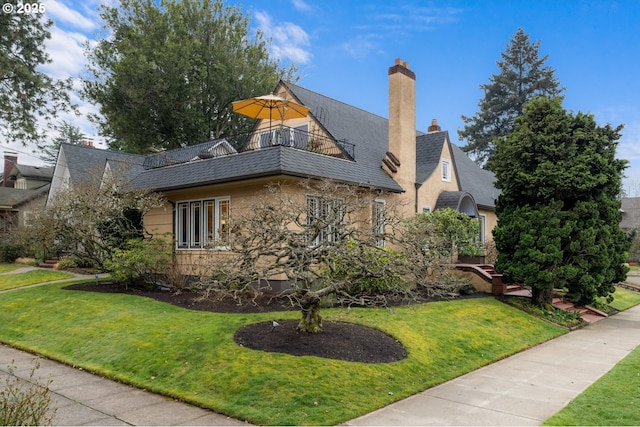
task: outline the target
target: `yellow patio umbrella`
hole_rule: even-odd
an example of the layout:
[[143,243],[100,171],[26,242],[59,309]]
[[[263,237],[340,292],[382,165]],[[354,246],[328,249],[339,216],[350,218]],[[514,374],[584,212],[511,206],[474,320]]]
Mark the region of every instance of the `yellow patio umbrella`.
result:
[[232,101],[233,111],[251,118],[262,119],[269,119],[271,128],[271,120],[276,119],[283,121],[287,119],[308,117],[309,108],[295,102],[287,100],[279,96],[273,95],[266,95],[233,102]]

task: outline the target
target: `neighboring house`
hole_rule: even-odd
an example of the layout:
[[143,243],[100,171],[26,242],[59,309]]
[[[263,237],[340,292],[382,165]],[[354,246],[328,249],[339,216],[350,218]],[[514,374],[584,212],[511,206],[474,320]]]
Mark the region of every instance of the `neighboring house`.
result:
[[4,234],[8,233],[15,227],[29,224],[33,215],[44,208],[45,202],[49,191],[53,173],[53,168],[18,164],[17,156],[5,153],[2,183],[0,187],[0,233]]
[[116,169],[127,174],[126,178],[140,172],[145,158],[144,156],[109,150],[98,149],[89,144],[74,144],[62,143],[60,147],[53,175],[51,189],[48,194],[47,205],[62,191],[70,188],[81,183],[91,183],[98,185],[105,175],[111,170]]
[[[433,121],[427,133],[416,131],[415,74],[399,59],[389,70],[389,120],[293,84],[280,82],[273,93],[309,107],[309,117],[281,121],[260,120],[250,136],[244,140],[222,139],[144,157],[103,150],[67,145],[61,147],[50,197],[54,197],[58,188],[75,179],[91,163],[98,173],[111,162],[119,160],[136,163],[127,173],[134,188],[161,192],[167,199],[166,205],[149,213],[145,218],[145,228],[174,236],[177,252],[187,258],[201,255],[204,249],[225,249],[226,221],[232,209],[235,215],[251,207],[252,200],[263,191],[267,183],[275,181],[309,179],[329,179],[375,189],[380,192],[378,209],[391,200],[401,200],[405,216],[446,207],[451,207],[480,219],[482,227],[481,238],[491,240],[491,230],[495,224],[494,201],[498,193],[493,184],[494,176],[480,168],[449,140],[449,135]],[[321,195],[306,194],[308,206],[316,206]]]
[[621,199],[621,205],[622,219],[620,223],[620,228],[626,232],[630,232],[635,229],[640,229],[640,197],[634,197],[630,198],[626,197]]

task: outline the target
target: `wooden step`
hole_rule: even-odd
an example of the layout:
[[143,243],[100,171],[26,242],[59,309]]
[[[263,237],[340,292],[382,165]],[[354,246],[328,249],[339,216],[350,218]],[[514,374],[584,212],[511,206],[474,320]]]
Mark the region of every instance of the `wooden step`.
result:
[[57,264],[59,260],[57,259],[59,258],[50,258],[52,259],[48,259],[43,262],[38,264],[39,267],[44,268],[49,268],[54,269]]

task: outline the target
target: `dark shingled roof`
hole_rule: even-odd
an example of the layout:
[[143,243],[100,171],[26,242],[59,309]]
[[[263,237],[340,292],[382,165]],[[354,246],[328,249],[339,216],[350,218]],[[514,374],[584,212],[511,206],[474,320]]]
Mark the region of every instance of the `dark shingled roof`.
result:
[[6,187],[0,187],[0,208],[8,209],[20,207],[19,206],[32,200],[41,195],[46,195],[50,188],[51,184],[47,184],[36,189],[17,189]]
[[451,144],[452,151],[455,161],[455,166],[461,190],[466,191],[472,194],[479,208],[483,208],[494,209],[496,200],[500,192],[494,185],[496,178],[492,172],[482,169],[472,160],[455,144]]
[[[457,176],[459,185],[461,190],[471,193],[479,207],[493,209],[495,205],[495,200],[499,194],[499,190],[494,187],[495,177],[492,172],[482,169],[473,161],[456,145],[450,144],[453,157],[455,171]],[[419,184],[424,183],[438,167],[443,146],[449,139],[447,130],[418,136],[416,149],[417,163],[417,172],[416,179]]]
[[[355,146],[355,161],[346,160],[289,147],[277,146],[146,170],[140,167],[145,157],[140,156],[79,146],[64,145],[72,179],[90,178],[88,170],[103,170],[106,160],[130,162],[134,164],[128,175],[138,174],[132,181],[136,188],[164,191],[227,182],[239,181],[251,178],[281,175],[314,178],[327,178],[397,192],[403,191],[400,185],[384,172],[380,164],[388,149],[388,123],[387,119],[304,88],[291,83],[286,83],[296,100],[310,109],[310,113],[332,137],[338,140],[343,140]],[[472,194],[479,206],[493,209],[497,190],[493,187],[494,175],[481,169],[456,146],[451,145],[455,166],[461,189]],[[437,167],[443,145],[448,136],[447,131],[427,134],[417,131],[416,149],[417,161],[416,170],[418,183],[424,183]]]
[[335,139],[344,140],[355,145],[355,163],[345,163],[341,164],[343,174],[354,176],[354,181],[393,191],[402,191],[402,189],[392,178],[387,175],[381,167],[381,162],[388,150],[388,120],[379,116],[296,85],[289,82],[288,86],[299,101],[309,108],[311,113]]
[[418,184],[424,183],[438,166],[440,161],[440,157],[447,132],[437,132],[435,133],[419,135],[417,138],[416,155],[416,179]]
[[466,199],[471,199],[467,201],[473,206],[473,212],[466,212],[469,214],[473,214],[473,216],[477,216],[478,213],[475,207],[477,203],[470,203],[475,200],[472,195],[468,192],[464,191],[444,191],[440,193],[435,206],[433,210],[449,208],[453,209],[457,211],[465,211],[466,206],[462,206]]
[[285,175],[314,178],[327,178],[397,192],[404,190],[381,169],[381,161],[388,149],[388,121],[383,118],[292,84],[287,85],[302,104],[310,108],[310,112],[336,140],[344,140],[355,145],[355,161],[345,160],[288,147],[271,147],[247,152],[144,171],[135,180],[135,187],[165,190],[191,187],[215,183],[236,181],[253,177]]
[[134,165],[142,165],[145,156],[133,154],[110,150],[105,150],[82,145],[63,143],[61,146],[66,160],[69,173],[72,182],[89,182],[93,181],[97,178],[101,178],[107,161],[112,161],[123,162]]
[[319,178],[328,177],[341,181],[355,184],[387,189],[391,191],[400,191],[400,187],[392,180],[393,186],[389,188],[382,187],[381,183],[367,182],[367,175],[353,162],[307,151],[281,146],[274,146],[246,152],[159,168],[146,170],[140,173],[134,180],[134,187],[139,188],[151,188],[162,191],[179,189],[226,182],[238,181],[252,178],[283,175],[307,178]]
[[14,167],[19,175],[28,178],[32,178],[37,180],[46,181],[51,181],[53,174],[54,167],[45,167],[35,166],[16,164]]

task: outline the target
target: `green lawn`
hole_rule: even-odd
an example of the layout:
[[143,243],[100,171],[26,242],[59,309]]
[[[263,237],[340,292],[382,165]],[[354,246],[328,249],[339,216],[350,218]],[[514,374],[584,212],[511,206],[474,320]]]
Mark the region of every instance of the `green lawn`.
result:
[[71,278],[75,277],[71,273],[48,270],[33,270],[22,273],[0,275],[0,291],[5,290],[12,289],[35,284]]
[[473,299],[388,309],[324,310],[326,319],[354,322],[381,329],[397,338],[408,349],[409,357],[403,361],[385,364],[368,364],[256,351],[238,346],[233,341],[233,333],[242,326],[264,321],[297,318],[297,312],[253,314],[221,314],[186,310],[143,297],[62,290],[63,284],[54,284],[0,294],[0,341],[22,348],[156,392],[175,397],[256,424],[282,425],[286,424],[303,425],[337,424],[366,413],[544,341],[563,334],[565,330],[534,318],[492,298]]
[[[610,303],[608,305],[619,311],[622,311],[637,305],[640,304],[640,293],[628,290],[620,287],[616,287],[614,294],[614,300]],[[600,299],[601,302],[606,303],[606,299]]]
[[0,273],[6,273],[26,266],[23,265],[15,264],[8,264],[0,263]]
[[551,425],[640,425],[640,347],[638,347],[611,370],[572,401],[569,405],[549,419],[543,424]]

